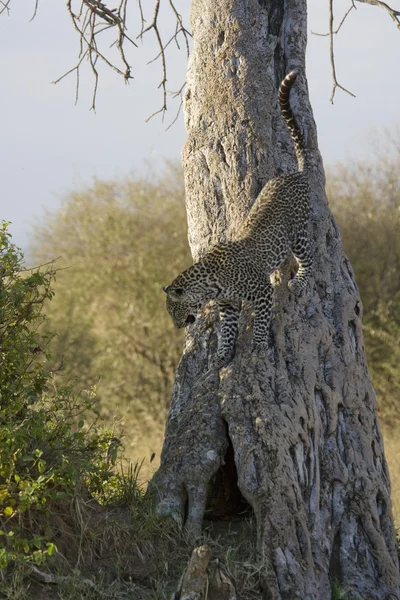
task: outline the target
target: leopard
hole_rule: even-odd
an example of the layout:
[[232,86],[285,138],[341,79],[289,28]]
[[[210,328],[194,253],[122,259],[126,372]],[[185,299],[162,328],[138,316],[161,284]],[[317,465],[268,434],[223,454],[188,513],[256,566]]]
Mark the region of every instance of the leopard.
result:
[[216,301],[220,315],[220,331],[218,348],[211,365],[220,368],[227,365],[234,358],[240,311],[244,301],[252,303],[254,312],[253,337],[253,350],[267,351],[273,299],[273,288],[271,277],[292,252],[298,265],[297,274],[287,282],[292,294],[299,295],[305,290],[312,270],[313,260],[309,236],[310,192],[307,164],[307,152],[303,136],[290,104],[290,91],[297,77],[297,71],[291,71],[279,85],[278,100],[281,114],[293,141],[298,170],[269,180],[262,189],[243,223],[229,240],[217,244],[210,249],[195,263],[176,277],[169,286],[162,287],[167,296],[166,305],[175,327],[182,328],[193,325],[207,302]]

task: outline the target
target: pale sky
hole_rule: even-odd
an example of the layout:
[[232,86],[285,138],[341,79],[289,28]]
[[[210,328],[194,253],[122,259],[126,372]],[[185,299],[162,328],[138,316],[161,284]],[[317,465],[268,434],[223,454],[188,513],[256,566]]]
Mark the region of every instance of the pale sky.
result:
[[[0,15],[0,51],[1,179],[0,218],[12,221],[11,231],[15,242],[27,251],[35,221],[42,217],[44,208],[55,210],[66,193],[90,184],[94,177],[107,179],[145,171],[148,166],[161,167],[164,158],[179,160],[185,134],[182,115],[174,126],[166,133],[166,127],[174,117],[177,106],[171,103],[166,122],[156,117],[146,124],[145,119],[160,106],[162,99],[157,87],[161,76],[159,62],[147,67],[146,62],[157,54],[154,34],[148,34],[143,47],[131,52],[134,79],[129,85],[108,69],[101,69],[96,113],[90,112],[92,84],[89,69],[82,70],[80,101],[75,107],[75,80],[73,75],[56,85],[50,84],[76,63],[78,38],[72,27],[63,2],[40,0],[37,17],[30,23],[35,2],[12,0],[10,16]],[[352,12],[336,39],[336,63],[339,82],[357,95],[356,100],[337,89],[334,106],[329,101],[332,85],[329,58],[329,39],[312,35],[311,31],[324,32],[328,30],[327,0],[309,0],[309,37],[307,72],[311,99],[318,131],[320,148],[325,164],[366,156],[369,152],[368,135],[372,128],[379,130],[399,125],[400,71],[400,33],[386,12],[371,6],[357,4],[358,10]],[[168,89],[177,90],[185,79],[186,55],[172,49],[168,64]],[[165,40],[173,33],[173,21],[164,13],[162,21]],[[132,0],[130,36],[137,36],[136,2]],[[350,4],[343,0],[335,0],[338,23]],[[189,0],[177,0],[177,6],[188,21]],[[154,3],[145,0],[149,7]]]

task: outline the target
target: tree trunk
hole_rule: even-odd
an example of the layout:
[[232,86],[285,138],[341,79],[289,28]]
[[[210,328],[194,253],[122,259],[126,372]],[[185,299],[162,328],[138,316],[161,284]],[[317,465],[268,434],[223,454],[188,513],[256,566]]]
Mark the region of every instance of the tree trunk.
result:
[[[331,598],[331,582],[335,579],[365,600],[399,598],[399,580],[395,533],[392,520],[389,477],[376,410],[376,401],[367,368],[361,328],[362,307],[352,269],[342,249],[340,235],[328,207],[324,191],[324,175],[305,76],[306,0],[192,0],[191,18],[194,43],[188,73],[185,103],[185,117],[188,136],[183,152],[190,245],[195,261],[214,244],[228,238],[235,226],[241,224],[256,196],[269,178],[297,170],[293,147],[276,103],[279,83],[291,69],[299,73],[291,95],[291,104],[304,133],[311,158],[312,217],[310,226],[314,249],[314,275],[305,294],[295,299],[286,286],[293,264],[290,259],[275,278],[275,301],[267,359],[251,354],[252,315],[247,306],[242,312],[235,359],[220,372],[208,366],[217,346],[218,317],[212,305],[188,334],[175,382],[160,467],[150,485],[160,512],[186,521],[194,538],[200,534],[207,499],[223,481],[235,498],[236,485],[253,510],[257,525],[259,551],[263,561],[261,598],[319,600]],[[225,490],[225,510],[229,515],[230,504]]]

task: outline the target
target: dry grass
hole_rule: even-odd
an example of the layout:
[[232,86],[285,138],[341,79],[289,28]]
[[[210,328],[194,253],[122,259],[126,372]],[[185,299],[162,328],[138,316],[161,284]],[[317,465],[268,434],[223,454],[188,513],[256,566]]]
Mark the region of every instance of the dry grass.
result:
[[[0,576],[0,597],[9,600],[117,600],[170,600],[188,563],[192,548],[181,529],[171,520],[157,518],[138,487],[136,476],[126,471],[125,486],[119,503],[103,506],[78,491],[73,499],[59,505],[46,526],[52,528],[59,551],[49,564],[38,568],[56,575],[57,584],[45,584],[34,577],[28,567],[21,567]],[[255,545],[254,523],[250,520],[228,522],[221,521],[209,522],[200,543],[207,543],[212,552],[211,568],[217,564],[235,584],[238,597],[242,600],[255,600],[260,598],[260,574]],[[400,438],[393,429],[384,429],[385,449],[391,475],[393,507],[397,525],[400,524]],[[146,460],[137,480],[144,485],[158,465],[159,450],[153,462]],[[163,432],[157,429],[154,437],[143,441],[149,452],[161,447]],[[135,444],[130,455],[135,456],[135,449],[141,447]]]
[[159,467],[161,451],[164,437],[164,432],[165,424],[155,423],[151,426],[148,424],[143,434],[139,431],[127,434],[123,439],[124,453],[127,459],[133,463],[141,462],[143,463],[140,470],[139,484],[146,487],[148,482]]
[[396,429],[388,429],[383,427],[383,434],[385,446],[385,453],[389,468],[392,488],[392,503],[396,529],[400,531],[400,432]]
[[[46,565],[38,567],[39,571],[53,579],[52,583],[43,583],[39,572],[33,573],[29,566],[20,566],[0,575],[0,598],[12,600],[122,600],[134,598],[138,600],[170,600],[187,565],[193,548],[182,529],[170,519],[155,517],[148,501],[138,492],[134,477],[127,477],[125,490],[120,504],[103,506],[79,493],[73,498],[59,505],[47,524],[53,531],[59,552]],[[209,525],[199,543],[207,543],[212,552],[211,566],[217,564],[235,583],[239,597],[243,600],[254,600],[259,597],[259,568],[256,560],[254,527],[251,520],[240,520],[228,524],[221,522]]]

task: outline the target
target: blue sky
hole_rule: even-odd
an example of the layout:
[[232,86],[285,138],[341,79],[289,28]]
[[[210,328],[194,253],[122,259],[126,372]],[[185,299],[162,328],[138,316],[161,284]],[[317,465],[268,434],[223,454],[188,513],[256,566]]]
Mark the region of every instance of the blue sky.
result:
[[[164,158],[179,160],[185,134],[182,115],[169,131],[164,131],[174,116],[176,107],[172,103],[165,123],[158,116],[146,124],[145,119],[160,106],[162,99],[157,87],[160,80],[160,63],[146,64],[157,52],[154,35],[150,32],[142,47],[131,52],[135,79],[128,86],[111,70],[102,68],[96,113],[90,112],[92,84],[89,69],[82,71],[80,101],[74,106],[75,80],[72,75],[55,86],[50,83],[75,64],[79,43],[63,3],[40,0],[37,17],[30,23],[35,2],[12,0],[10,17],[4,14],[0,17],[1,129],[1,183],[0,216],[13,222],[11,230],[18,245],[27,250],[34,223],[42,217],[44,209],[56,209],[64,195],[91,183],[93,176],[102,179],[120,177],[161,165]],[[377,7],[358,5],[358,10],[351,13],[336,40],[336,63],[339,82],[356,94],[355,100],[338,89],[334,105],[330,105],[331,81],[328,38],[312,36],[311,31],[326,32],[328,27],[327,0],[309,0],[309,38],[307,70],[311,99],[318,130],[320,147],[326,165],[336,161],[361,158],[371,152],[368,140],[371,129],[389,128],[398,124],[400,35],[389,16]],[[186,55],[171,48],[168,65],[168,88],[175,91],[185,79]],[[166,12],[162,17],[165,40],[173,30],[173,21]],[[338,21],[350,5],[348,1],[335,0]],[[136,3],[132,1],[131,35],[136,36]],[[187,17],[189,0],[178,0],[179,11]]]

